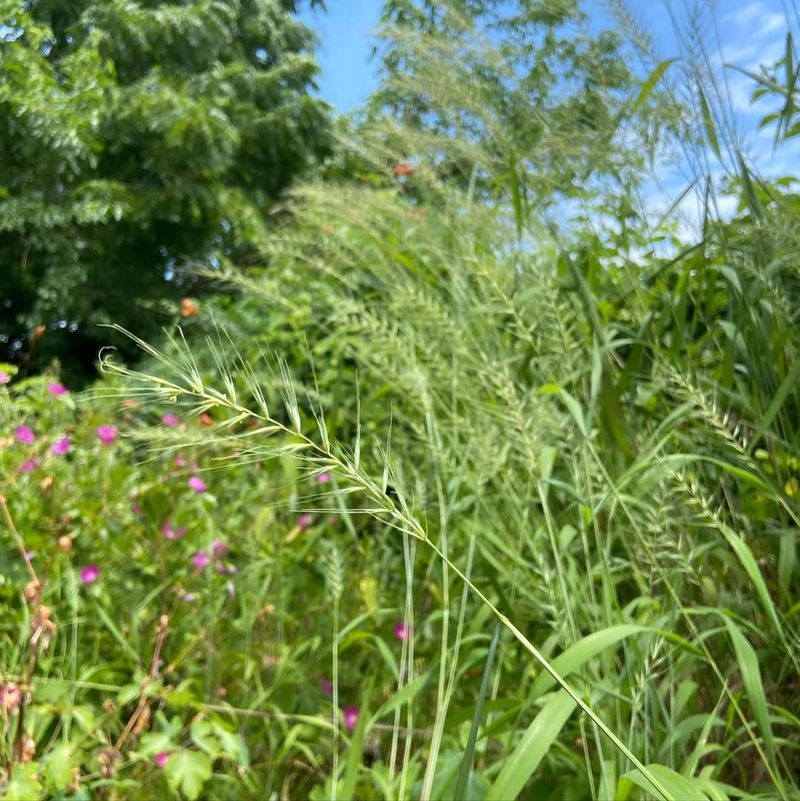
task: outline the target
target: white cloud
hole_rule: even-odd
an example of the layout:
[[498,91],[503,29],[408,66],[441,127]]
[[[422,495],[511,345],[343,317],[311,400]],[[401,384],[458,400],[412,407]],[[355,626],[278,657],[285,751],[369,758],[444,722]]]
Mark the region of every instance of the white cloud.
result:
[[740,24],[745,25],[760,15],[762,11],[760,0],[753,0],[753,2],[746,3],[733,8],[725,15],[725,19],[731,19]]

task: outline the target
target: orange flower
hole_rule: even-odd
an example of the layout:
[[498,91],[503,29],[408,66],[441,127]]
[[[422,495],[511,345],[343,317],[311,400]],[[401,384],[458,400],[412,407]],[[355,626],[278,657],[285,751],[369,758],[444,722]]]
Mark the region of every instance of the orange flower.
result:
[[404,176],[409,176],[414,174],[415,169],[412,163],[408,161],[403,161],[396,164],[394,168],[394,175],[399,177]]
[[200,310],[200,308],[198,304],[188,297],[184,297],[181,302],[180,312],[180,316],[185,318],[194,316],[198,314]]
[[31,336],[31,345],[36,346],[46,332],[46,326],[41,324],[36,326],[32,329]]
[[214,420],[209,414],[205,412],[199,415],[199,420],[202,425],[207,426],[214,426]]

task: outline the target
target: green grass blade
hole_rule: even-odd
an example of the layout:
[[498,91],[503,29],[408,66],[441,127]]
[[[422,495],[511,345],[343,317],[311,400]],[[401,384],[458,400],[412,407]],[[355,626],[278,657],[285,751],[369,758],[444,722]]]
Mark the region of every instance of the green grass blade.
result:
[[[705,793],[701,790],[696,781],[682,776],[667,766],[656,764],[649,764],[647,769],[670,794],[674,798],[683,801],[710,801]],[[647,792],[655,795],[659,794],[653,784],[636,768],[621,777],[620,782],[627,780],[642,788]],[[618,796],[621,795],[618,784]]]
[[[626,638],[647,630],[646,627],[634,624],[620,624],[592,633],[569,647],[552,661],[552,666],[562,677],[566,677],[606,649]],[[556,683],[555,679],[547,672],[542,672],[536,678],[531,689],[531,697],[535,699],[551,689]]]
[[547,753],[576,706],[576,702],[562,690],[555,695],[547,702],[525,733],[514,751],[505,762],[499,775],[488,791],[485,801],[505,801],[515,799]]
[[739,667],[740,673],[746,694],[762,735],[766,752],[773,764],[775,764],[775,745],[769,717],[768,705],[757,654],[737,624],[725,615],[723,619],[728,630]]
[[776,632],[783,641],[784,637],[782,628],[770,594],[757,562],[751,550],[742,537],[721,521],[718,527],[736,555],[754,586],[757,595],[768,617]]
[[659,63],[644,82],[631,108],[631,114],[635,114],[644,103],[666,71],[677,59],[672,57]]
[[751,449],[756,445],[767,430],[778,413],[789,394],[794,388],[800,377],[800,360],[797,360],[785,377],[778,389],[754,434],[751,441]]
[[381,705],[372,718],[371,723],[377,722],[383,717],[404,704],[412,700],[425,684],[430,676],[427,672],[418,676],[414,679],[403,686],[404,687]]
[[713,119],[707,99],[702,88],[698,87],[698,93],[703,121],[708,141],[713,152],[720,161],[722,158],[720,148]]
[[354,798],[355,789],[358,776],[359,768],[362,763],[363,745],[367,719],[367,714],[360,714],[357,723],[348,751],[343,783],[339,797],[345,800]]
[[483,709],[492,672],[500,631],[500,624],[496,623],[489,650],[483,674],[478,698],[476,704],[465,750],[461,762],[454,792],[454,798],[466,798],[467,787],[473,763],[473,757],[476,744],[478,731],[483,717]]

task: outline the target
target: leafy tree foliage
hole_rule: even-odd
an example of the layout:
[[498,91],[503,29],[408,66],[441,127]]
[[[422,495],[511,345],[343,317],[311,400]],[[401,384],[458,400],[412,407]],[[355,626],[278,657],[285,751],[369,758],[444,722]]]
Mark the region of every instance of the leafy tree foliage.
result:
[[[385,81],[372,100],[373,114],[386,110],[427,135],[424,147],[434,155],[443,174],[462,176],[462,180],[477,179],[492,172],[511,193],[521,212],[525,204],[584,194],[593,180],[607,176],[630,180],[641,163],[640,153],[622,145],[619,128],[633,80],[626,64],[619,36],[612,32],[592,33],[577,0],[540,0],[536,2],[485,0],[457,0],[447,3],[424,0],[388,0],[383,13],[384,37],[380,51]],[[472,146],[445,160],[443,141],[456,135]],[[533,195],[520,197],[523,186]]]
[[175,315],[179,297],[199,289],[196,266],[221,263],[248,264],[264,234],[266,210],[292,179],[329,150],[328,107],[309,93],[317,69],[310,51],[312,32],[294,17],[294,0],[197,0],[175,3],[158,0],[77,2],[66,0],[2,0],[0,16],[5,22],[0,48],[0,330],[12,359],[42,363],[57,355],[70,369],[87,371],[95,360],[98,345],[111,339],[97,324],[114,321],[149,337]]

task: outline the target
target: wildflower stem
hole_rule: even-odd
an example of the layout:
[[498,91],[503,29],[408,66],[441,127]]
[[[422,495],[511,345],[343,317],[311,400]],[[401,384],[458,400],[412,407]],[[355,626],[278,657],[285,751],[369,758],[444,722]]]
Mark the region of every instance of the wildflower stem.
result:
[[18,531],[11,515],[5,495],[0,494],[0,507],[2,507],[4,517],[17,547],[22,557],[32,581],[39,583],[38,576],[33,566],[22,538]]

